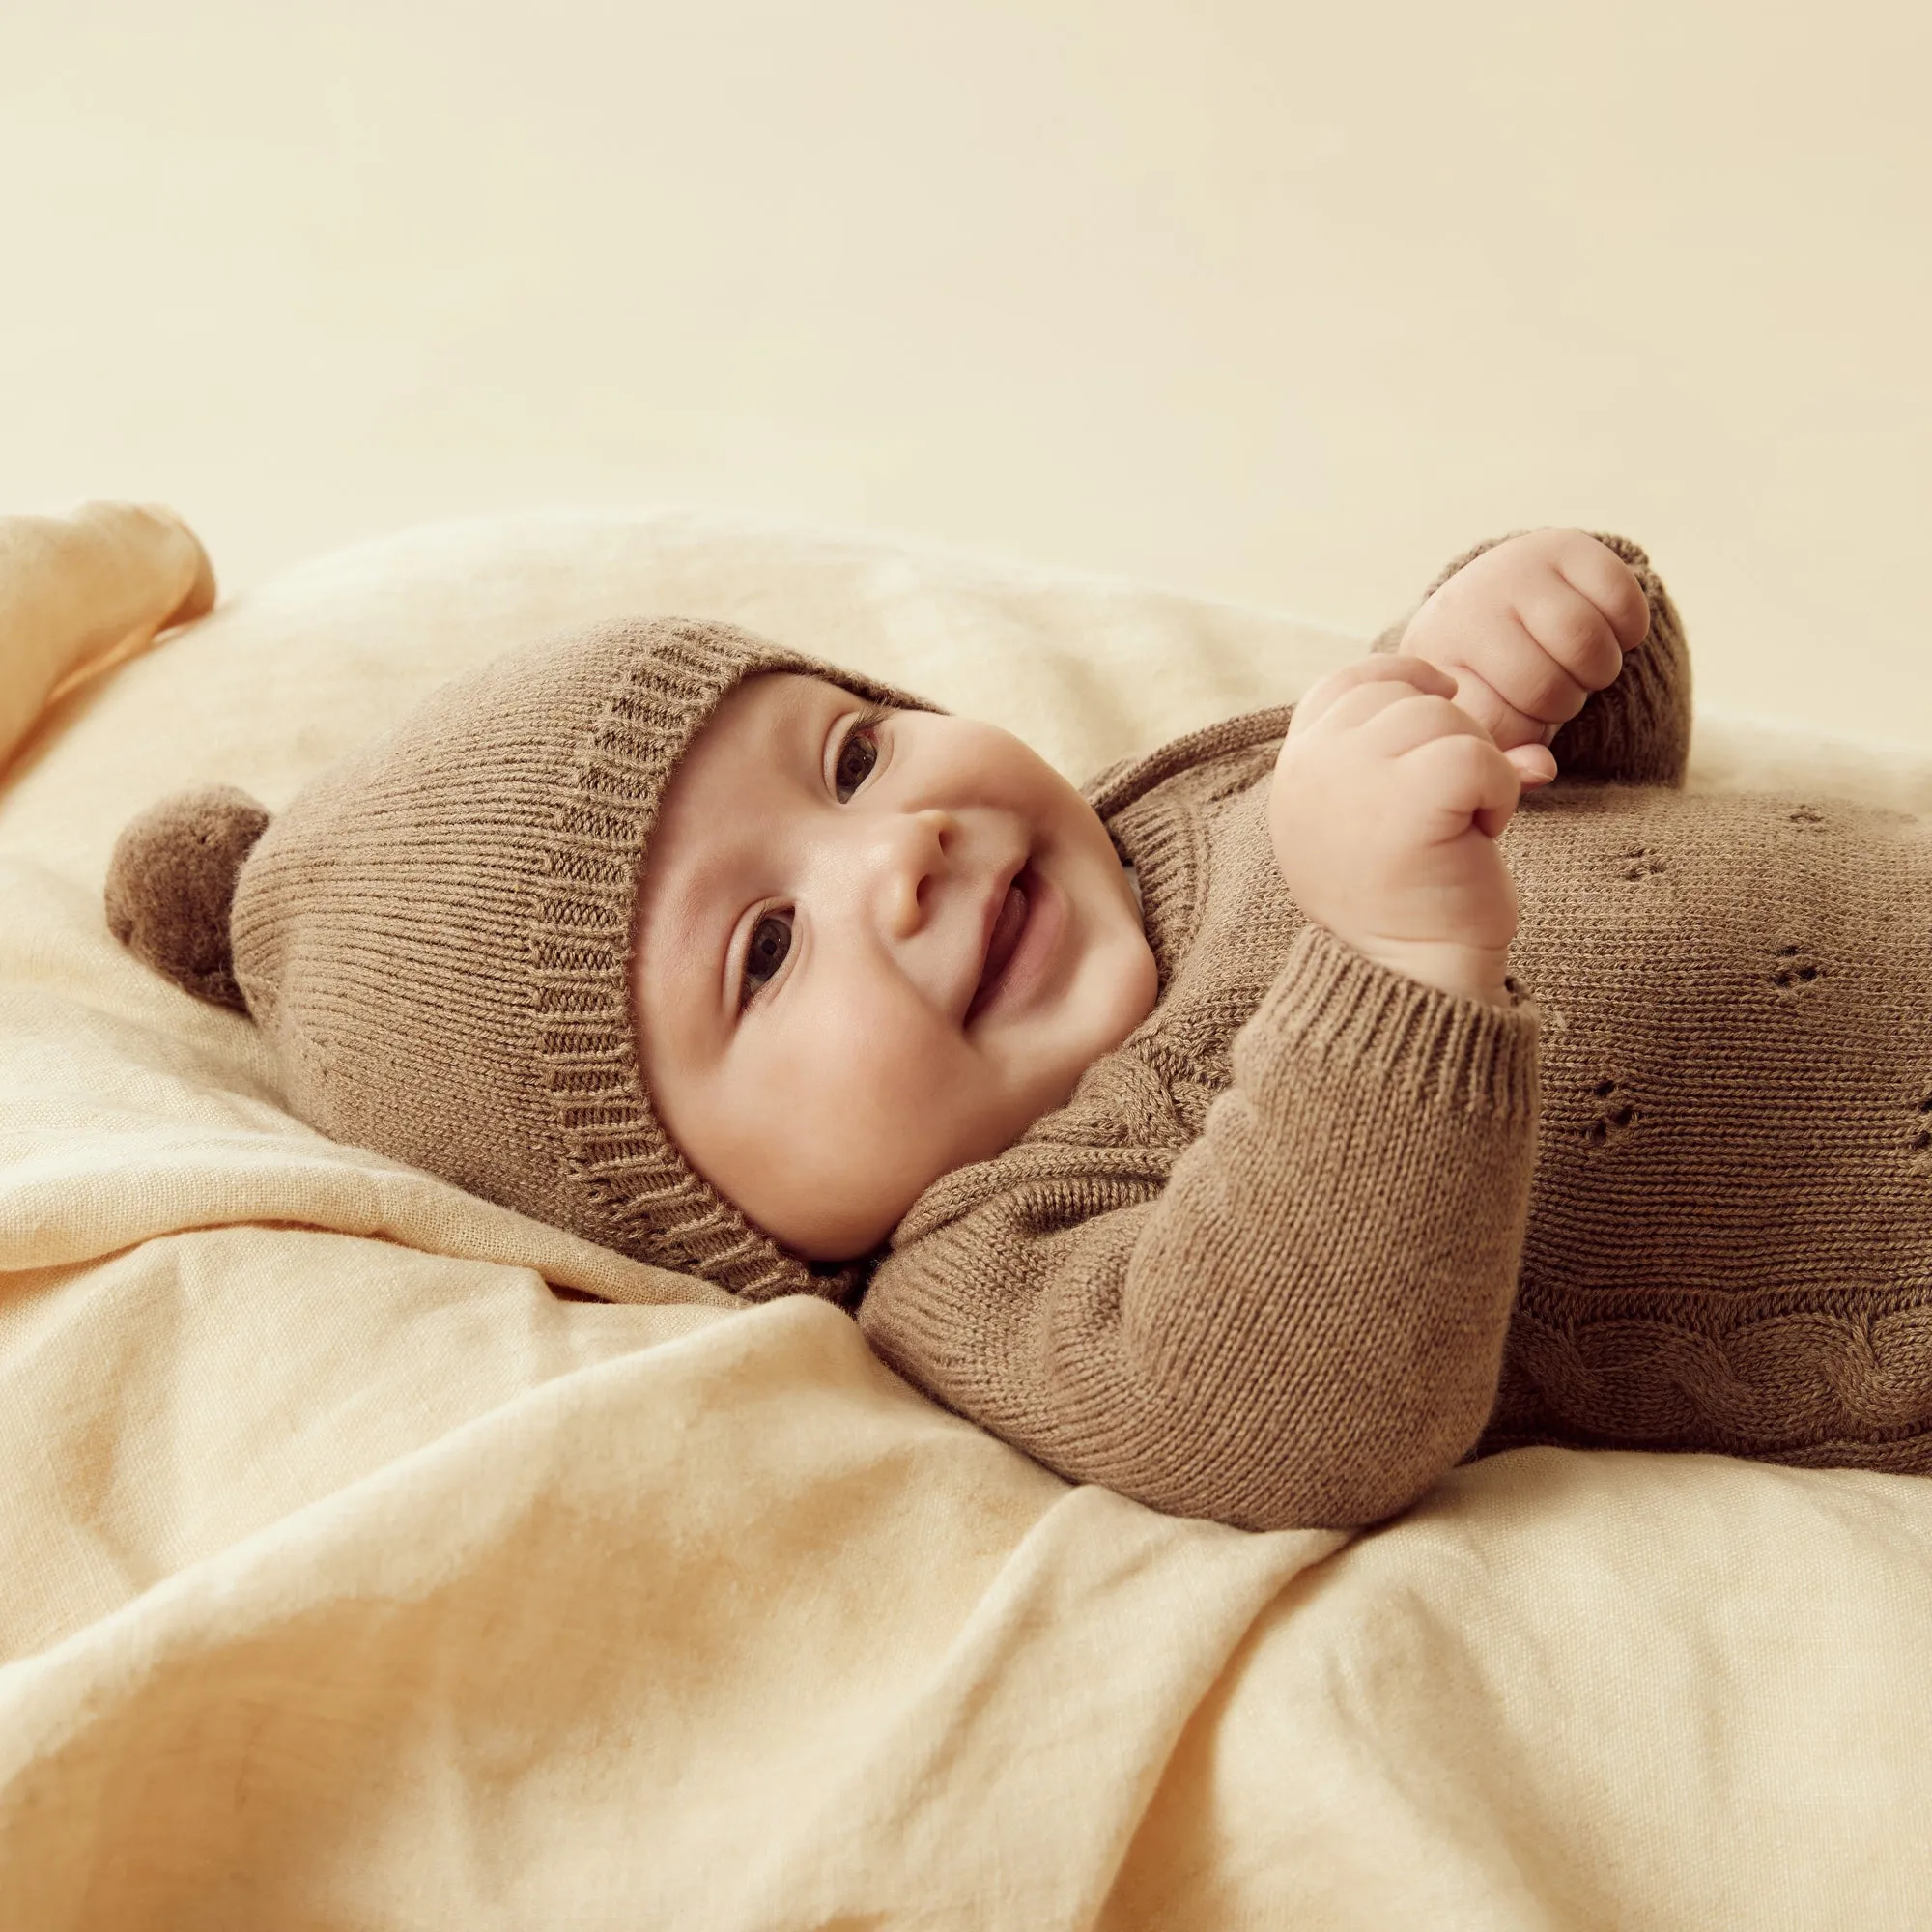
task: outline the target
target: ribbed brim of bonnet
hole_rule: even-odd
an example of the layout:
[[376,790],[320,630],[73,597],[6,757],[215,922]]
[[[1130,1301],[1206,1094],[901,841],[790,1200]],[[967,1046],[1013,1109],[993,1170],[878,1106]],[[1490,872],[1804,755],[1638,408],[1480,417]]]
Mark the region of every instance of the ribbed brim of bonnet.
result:
[[660,1123],[643,1085],[632,1026],[629,966],[639,880],[666,783],[689,742],[729,690],[751,675],[786,670],[822,676],[874,703],[933,710],[924,700],[724,625],[658,618],[602,624],[526,647],[439,691],[395,731],[327,772],[270,822],[241,871],[231,918],[235,980],[282,1064],[291,1107],[322,1131],[433,1171],[463,1187],[649,1263],[697,1274],[750,1300],[801,1292],[846,1299],[863,1270],[815,1268],[776,1245],[692,1171]]

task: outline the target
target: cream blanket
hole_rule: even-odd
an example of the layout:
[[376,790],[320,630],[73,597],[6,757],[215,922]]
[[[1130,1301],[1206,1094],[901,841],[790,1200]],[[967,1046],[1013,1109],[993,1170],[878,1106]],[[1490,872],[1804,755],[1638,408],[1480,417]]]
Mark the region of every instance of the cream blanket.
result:
[[[1069,1487],[898,1383],[835,1308],[804,1299],[739,1311],[700,1284],[635,1264],[298,1125],[245,1021],[180,995],[120,953],[99,910],[106,853],[126,817],[176,785],[230,780],[270,804],[449,673],[555,624],[642,608],[734,619],[1015,727],[1073,776],[1226,712],[1290,697],[1358,643],[1295,622],[1139,588],[685,515],[541,514],[416,531],[289,574],[34,712],[81,661],[132,650],[209,591],[199,547],[167,518],[103,505],[62,520],[0,520],[0,751],[25,737],[0,780],[0,1925],[11,1927],[1911,1927],[1932,1900],[1932,1483],[1690,1459],[1525,1451],[1458,1471],[1406,1519],[1377,1533],[1245,1535]],[[1932,760],[1704,721],[1693,783],[1796,782],[1932,810]]]

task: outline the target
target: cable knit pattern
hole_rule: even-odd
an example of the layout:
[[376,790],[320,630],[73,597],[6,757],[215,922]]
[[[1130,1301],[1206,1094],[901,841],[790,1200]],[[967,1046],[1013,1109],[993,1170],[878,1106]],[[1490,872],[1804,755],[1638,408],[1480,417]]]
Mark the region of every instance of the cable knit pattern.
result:
[[910,1378],[1069,1478],[1108,1484],[1159,1508],[1256,1527],[1369,1523],[1402,1507],[1463,1458],[1529,1442],[1718,1451],[1802,1465],[1932,1470],[1932,826],[1831,799],[1685,794],[1690,679],[1680,619],[1640,549],[1605,536],[1637,572],[1651,603],[1651,638],[1555,740],[1559,780],[1525,797],[1502,838],[1521,904],[1508,1009],[1461,1002],[1378,968],[1301,918],[1273,867],[1264,808],[1286,708],[1227,722],[1101,774],[1088,793],[1139,879],[1160,982],[1156,1011],[1012,1151],[944,1179],[914,1206],[859,1311],[873,1345]]
[[[1484,1441],[1488,1450],[1525,1441],[1581,1439],[1594,1435],[1624,1446],[1797,1451],[1844,1438],[1893,1451],[1889,1467],[1932,1469],[1932,1309],[1907,1295],[1886,1312],[1846,1313],[1799,1305],[1786,1312],[1743,1316],[1728,1310],[1715,1331],[1697,1321],[1694,1306],[1654,1314],[1599,1312],[1549,1321],[1520,1308],[1499,1402]],[[1545,1415],[1561,1416],[1564,1433],[1552,1434]]]

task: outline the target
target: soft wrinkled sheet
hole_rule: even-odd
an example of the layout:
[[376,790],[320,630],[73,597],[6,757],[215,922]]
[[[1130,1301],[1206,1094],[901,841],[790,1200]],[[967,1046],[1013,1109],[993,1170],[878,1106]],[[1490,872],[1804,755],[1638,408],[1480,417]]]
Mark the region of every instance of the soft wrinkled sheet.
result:
[[[740,1311],[701,1284],[632,1264],[297,1124],[244,1019],[194,1004],[126,958],[104,931],[99,887],[118,827],[163,790],[209,779],[242,783],[270,805],[449,673],[554,624],[641,608],[732,618],[1013,726],[1073,776],[1230,710],[1290,697],[1360,643],[1280,617],[899,547],[677,515],[553,512],[418,531],[327,559],[238,600],[56,701],[0,779],[0,1924],[11,1926],[1150,1927],[1922,1926],[1932,1907],[1932,1483],[1690,1459],[1528,1450],[1460,1470],[1405,1519],[1372,1535],[1244,1535],[1070,1487],[926,1402],[875,1363],[839,1311],[803,1300]],[[166,522],[100,508],[66,526],[0,521],[0,737],[81,661],[130,650],[195,599],[192,547]],[[1794,785],[1932,809],[1932,765],[1910,753],[1703,721],[1693,782]]]

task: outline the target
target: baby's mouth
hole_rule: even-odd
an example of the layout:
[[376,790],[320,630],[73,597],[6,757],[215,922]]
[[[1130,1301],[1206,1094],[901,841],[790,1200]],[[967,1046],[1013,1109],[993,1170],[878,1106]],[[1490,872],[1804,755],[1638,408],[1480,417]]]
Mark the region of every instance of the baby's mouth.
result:
[[1027,889],[1032,882],[1030,868],[1023,868],[1009,885],[995,921],[978,984],[963,1019],[968,1024],[999,990],[1002,976],[1025,930],[1030,911],[1030,901]]

